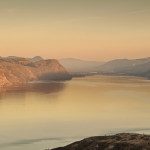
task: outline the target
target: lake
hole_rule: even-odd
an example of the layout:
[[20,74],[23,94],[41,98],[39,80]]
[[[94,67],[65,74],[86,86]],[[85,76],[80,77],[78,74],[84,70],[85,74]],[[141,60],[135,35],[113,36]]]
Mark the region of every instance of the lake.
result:
[[62,146],[89,136],[106,135],[124,132],[129,132],[150,134],[150,80],[138,77],[112,76],[88,76],[81,78],[74,78],[70,81],[45,83],[41,82],[34,82],[29,84],[24,87],[4,88],[0,88],[0,150],[44,150],[48,148],[52,148]]

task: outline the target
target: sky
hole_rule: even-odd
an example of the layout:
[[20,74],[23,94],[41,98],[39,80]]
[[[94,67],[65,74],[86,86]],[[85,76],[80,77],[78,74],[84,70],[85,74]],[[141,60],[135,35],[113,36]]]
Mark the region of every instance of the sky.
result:
[[45,58],[76,58],[88,60],[96,60],[103,61],[121,58],[126,58],[130,59],[135,58],[150,57],[150,0],[0,0],[0,56],[14,56],[31,57],[39,55]]

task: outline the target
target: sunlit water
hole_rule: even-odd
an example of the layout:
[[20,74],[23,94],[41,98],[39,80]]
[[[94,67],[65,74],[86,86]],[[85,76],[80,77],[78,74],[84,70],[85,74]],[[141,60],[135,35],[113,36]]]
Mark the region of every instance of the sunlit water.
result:
[[150,134],[150,81],[143,78],[131,77],[122,77],[90,76],[83,78],[74,78],[73,80],[65,82],[39,83],[32,83],[23,88],[18,87],[11,89],[1,89],[0,96],[0,150],[44,150],[48,148],[52,148],[65,145],[89,136],[112,134],[123,132],[132,132]]

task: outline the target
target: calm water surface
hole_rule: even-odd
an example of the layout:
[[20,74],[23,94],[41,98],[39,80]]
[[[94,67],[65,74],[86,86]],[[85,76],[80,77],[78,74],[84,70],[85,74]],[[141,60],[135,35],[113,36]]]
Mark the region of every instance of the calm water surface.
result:
[[39,83],[32,83],[24,87],[20,88],[6,89],[2,88],[0,94],[0,150],[43,150],[47,148],[51,148],[65,145],[88,136],[111,134],[123,132],[133,132],[150,134],[150,81],[143,78],[132,77],[98,76],[89,76],[91,77],[79,78],[74,78],[73,80],[65,82]]

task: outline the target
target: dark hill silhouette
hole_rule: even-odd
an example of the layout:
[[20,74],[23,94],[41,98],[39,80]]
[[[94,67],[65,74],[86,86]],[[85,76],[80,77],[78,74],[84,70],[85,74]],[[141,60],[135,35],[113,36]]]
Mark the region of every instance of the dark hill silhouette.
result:
[[51,150],[150,150],[150,136],[146,135],[135,134],[129,133],[121,133],[123,134],[119,134],[111,136],[105,136],[93,137],[85,139],[81,141],[76,142],[67,146],[53,149]]

